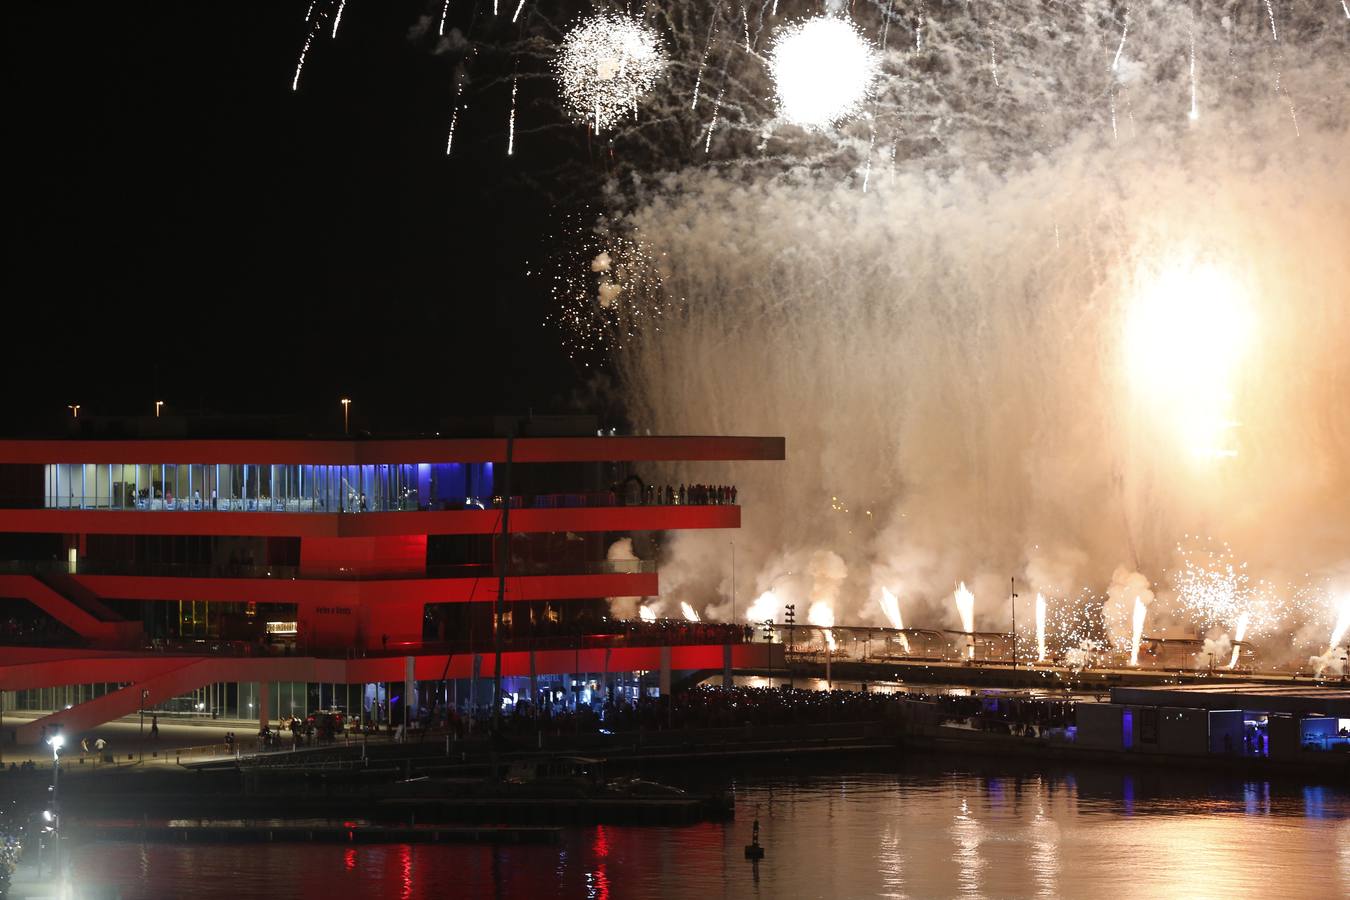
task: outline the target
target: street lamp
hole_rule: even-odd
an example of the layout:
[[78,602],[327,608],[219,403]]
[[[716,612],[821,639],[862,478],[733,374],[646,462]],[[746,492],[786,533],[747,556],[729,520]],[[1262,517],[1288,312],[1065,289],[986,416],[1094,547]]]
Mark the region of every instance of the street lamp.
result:
[[61,872],[60,857],[60,817],[59,794],[59,751],[64,745],[64,735],[58,732],[46,741],[52,749],[53,759],[53,780],[51,790],[51,812],[44,811],[44,819],[51,822],[52,838],[55,846],[54,869],[59,881]]
[[350,398],[342,398],[339,402],[343,405],[344,415],[344,433],[349,434],[349,410],[351,402]]
[[71,410],[73,418],[78,418],[79,409],[81,408],[79,404],[73,404],[66,407]]
[[155,416],[160,418],[162,406],[164,405],[164,401],[158,399],[155,403]]

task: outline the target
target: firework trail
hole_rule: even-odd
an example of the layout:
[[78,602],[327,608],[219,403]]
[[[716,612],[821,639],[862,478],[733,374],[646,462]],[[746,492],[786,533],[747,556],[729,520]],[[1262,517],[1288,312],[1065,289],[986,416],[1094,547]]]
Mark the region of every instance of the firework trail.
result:
[[451,155],[456,128],[460,107],[457,102],[452,111],[452,117],[449,126],[445,154],[447,156]]
[[517,102],[518,78],[513,76],[512,82],[511,101],[508,125],[508,132],[507,157],[513,155],[514,145],[515,125]]
[[337,36],[343,13],[345,6],[346,0],[339,0],[335,15],[331,35],[334,40]]
[[438,36],[444,36],[447,16],[450,3],[450,0],[444,0],[443,7],[438,26]]
[[1249,613],[1245,610],[1239,618],[1235,630],[1234,643],[1230,660],[1227,666],[1228,669],[1235,669],[1239,660],[1241,649],[1241,644],[1245,637],[1246,632],[1249,620]]
[[308,53],[314,38],[320,28],[321,16],[309,20],[310,28],[307,33],[298,58],[292,84],[292,91],[298,91],[298,86]]
[[516,23],[527,0],[519,0],[518,5],[512,17],[512,23]]

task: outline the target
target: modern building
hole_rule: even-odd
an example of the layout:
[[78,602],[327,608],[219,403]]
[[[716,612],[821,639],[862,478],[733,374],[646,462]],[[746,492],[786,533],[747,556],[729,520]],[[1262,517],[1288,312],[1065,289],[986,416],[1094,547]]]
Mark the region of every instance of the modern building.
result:
[[[658,463],[678,462],[687,476],[713,483],[729,462],[783,460],[784,440],[777,437],[611,436],[597,433],[592,419],[528,419],[486,421],[475,434],[383,439],[203,438],[184,427],[146,439],[132,420],[102,428],[122,436],[0,441],[0,700],[6,709],[45,713],[18,726],[20,740],[57,725],[75,733],[144,708],[265,721],[335,707],[373,719],[401,719],[410,683],[417,708],[490,704],[498,636],[508,697],[581,702],[616,692],[658,691],[675,671],[767,666],[770,645],[748,643],[736,627],[613,622],[606,598],[657,596],[660,586],[652,537],[675,529],[737,529],[742,511],[730,490],[670,495],[644,481]],[[499,593],[504,608],[500,636],[492,634]]]

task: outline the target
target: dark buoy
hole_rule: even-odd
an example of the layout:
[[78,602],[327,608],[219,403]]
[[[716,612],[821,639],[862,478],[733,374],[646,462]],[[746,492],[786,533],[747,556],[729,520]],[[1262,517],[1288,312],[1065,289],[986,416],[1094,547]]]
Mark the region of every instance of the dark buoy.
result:
[[759,823],[757,817],[753,824],[752,837],[752,842],[744,847],[744,852],[745,858],[751,860],[761,860],[764,856],[764,849],[759,842]]

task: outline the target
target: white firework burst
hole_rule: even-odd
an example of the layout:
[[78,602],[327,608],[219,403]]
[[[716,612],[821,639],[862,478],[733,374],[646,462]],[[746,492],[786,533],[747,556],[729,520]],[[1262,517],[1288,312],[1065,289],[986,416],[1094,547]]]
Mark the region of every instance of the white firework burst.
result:
[[872,93],[879,73],[879,57],[872,44],[851,21],[831,16],[821,16],[792,24],[781,31],[771,50],[769,62],[781,117],[805,128],[826,129],[857,113]]
[[585,19],[566,34],[554,60],[554,68],[559,81],[565,110],[575,120],[590,123],[598,131],[606,130],[624,117],[636,114],[636,106],[652,89],[667,67],[667,55],[657,32],[639,19],[615,13],[600,13]]

